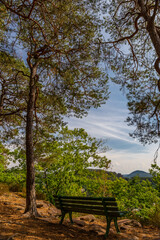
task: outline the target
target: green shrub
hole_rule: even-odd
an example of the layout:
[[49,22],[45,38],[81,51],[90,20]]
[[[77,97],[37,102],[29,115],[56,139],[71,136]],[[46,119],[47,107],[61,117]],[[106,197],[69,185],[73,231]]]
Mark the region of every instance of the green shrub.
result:
[[155,204],[153,209],[152,210],[149,215],[149,223],[159,228],[160,228],[160,203],[156,204]]
[[[118,180],[114,181],[112,190],[113,190],[113,194],[117,199],[119,203],[120,208],[123,210],[128,210],[130,213],[130,217],[134,218],[138,220],[142,223],[148,223],[151,221],[151,217],[155,211],[155,207],[160,201],[160,199],[158,195],[158,192],[147,179],[145,182],[145,180],[141,181],[140,179],[136,177],[128,181],[125,180],[126,182],[124,184],[124,180]],[[117,184],[117,182],[121,182],[121,184]]]
[[141,181],[140,178],[136,177],[128,181],[122,178],[113,177],[112,179],[103,176],[103,172],[101,172],[101,174],[96,177],[91,179],[90,184],[85,186],[89,192],[90,197],[91,196],[102,196],[106,197],[110,196],[114,196],[117,200],[120,210],[129,212],[128,217],[133,218],[140,221],[142,223],[147,223],[151,222],[152,218],[151,216],[155,215],[158,219],[159,214],[159,209],[155,211],[155,206],[158,206],[159,201],[160,203],[159,193],[154,187],[150,181],[146,180]]

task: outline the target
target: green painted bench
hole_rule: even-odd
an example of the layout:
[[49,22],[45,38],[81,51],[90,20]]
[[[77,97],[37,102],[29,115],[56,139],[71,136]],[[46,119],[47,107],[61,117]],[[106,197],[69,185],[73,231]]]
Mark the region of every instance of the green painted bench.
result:
[[117,202],[116,202],[115,198],[111,197],[98,198],[88,197],[79,197],[59,196],[54,196],[55,204],[56,207],[61,210],[62,216],[61,214],[61,219],[60,224],[62,224],[66,213],[69,213],[70,222],[73,223],[72,216],[72,212],[89,213],[89,214],[100,215],[106,216],[107,224],[105,236],[105,238],[108,236],[111,222],[113,220],[118,234],[120,232],[118,227],[117,218],[123,216],[128,212],[124,211],[124,212],[118,210]]

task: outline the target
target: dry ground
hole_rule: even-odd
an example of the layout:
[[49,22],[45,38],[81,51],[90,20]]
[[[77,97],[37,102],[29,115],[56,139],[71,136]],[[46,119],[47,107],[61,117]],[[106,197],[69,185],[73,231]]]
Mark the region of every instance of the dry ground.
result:
[[[31,219],[25,218],[23,214],[25,205],[25,199],[14,193],[4,193],[0,198],[0,240],[75,240],[100,240],[104,239],[103,235],[105,231],[106,224],[105,221],[96,219],[92,222],[86,221],[81,220],[75,224],[71,225],[68,220],[65,220],[63,225],[59,225],[59,219],[60,218],[56,217],[57,211],[54,206],[47,202],[46,201],[38,200],[38,210],[42,217],[35,219]],[[110,240],[141,240],[141,239],[145,240],[149,239],[156,240],[160,240],[160,230],[150,226],[144,227],[134,221],[126,220],[120,220],[119,225],[121,229],[121,233],[117,234],[113,226],[107,239]]]

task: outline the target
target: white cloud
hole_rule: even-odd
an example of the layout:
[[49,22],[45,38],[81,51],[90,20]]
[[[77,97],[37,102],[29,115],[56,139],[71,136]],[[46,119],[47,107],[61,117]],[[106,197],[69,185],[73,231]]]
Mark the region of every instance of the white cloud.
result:
[[[112,160],[112,165],[110,169],[110,170],[118,172],[125,174],[126,173],[130,173],[135,170],[141,170],[146,171],[148,172],[150,167],[153,162],[154,156],[154,154],[156,150],[156,146],[153,147],[145,148],[144,151],[140,152],[132,152],[128,150],[112,150],[106,153],[107,158]],[[156,160],[159,161],[160,159]]]
[[142,146],[137,140],[133,139],[129,136],[129,132],[133,132],[133,127],[127,125],[125,119],[127,118],[128,110],[126,106],[126,101],[125,97],[121,95],[117,86],[113,85],[111,89],[111,96],[105,105],[98,109],[91,110],[86,118],[80,119],[73,118],[69,120],[69,126],[71,129],[76,128],[84,128],[91,136],[104,139],[108,139],[107,144],[112,150],[106,153],[107,157],[112,160],[112,170],[122,173],[129,173],[135,170],[141,170],[148,171],[154,158],[154,154],[157,148],[157,145],[147,146]]

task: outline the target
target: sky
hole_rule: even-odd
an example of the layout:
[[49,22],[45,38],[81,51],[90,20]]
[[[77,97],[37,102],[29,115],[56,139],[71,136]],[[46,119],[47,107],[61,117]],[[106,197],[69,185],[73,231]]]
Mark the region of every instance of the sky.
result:
[[[105,153],[106,157],[112,161],[110,170],[118,173],[127,174],[132,172],[136,170],[140,170],[148,172],[150,167],[153,162],[155,153],[158,147],[158,144],[155,144],[143,146],[139,141],[132,138],[128,135],[133,131],[134,127],[132,126],[128,126],[125,121],[127,117],[129,112],[127,108],[127,102],[126,98],[123,94],[119,89],[119,86],[113,83],[110,83],[110,97],[104,105],[97,109],[91,109],[89,112],[87,117],[81,119],[73,118],[69,119],[69,129],[78,128],[84,128],[92,137],[101,138],[107,141],[107,146],[111,149]],[[157,158],[157,163],[159,160]]]

